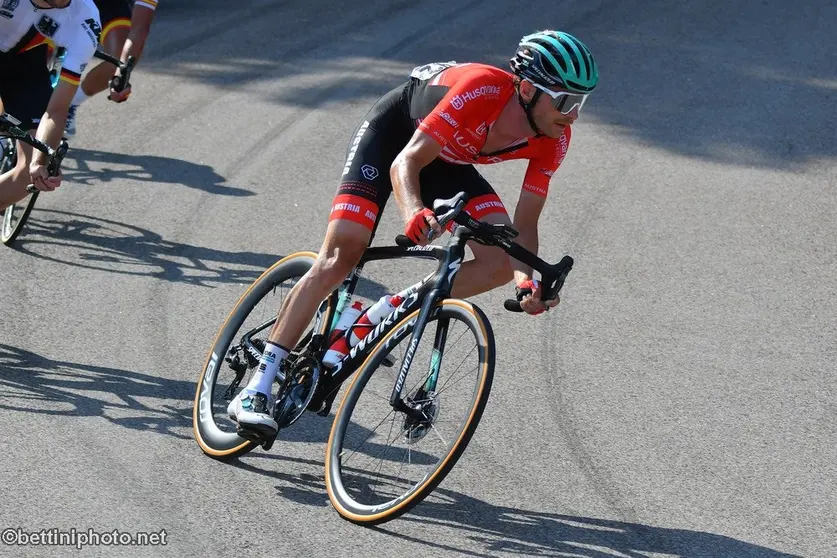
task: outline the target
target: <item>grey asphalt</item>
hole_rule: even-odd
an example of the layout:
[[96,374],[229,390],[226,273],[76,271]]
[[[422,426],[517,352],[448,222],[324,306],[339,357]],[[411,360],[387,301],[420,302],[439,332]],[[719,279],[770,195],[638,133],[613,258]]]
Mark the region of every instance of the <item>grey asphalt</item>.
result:
[[[836,6],[823,1],[646,2],[601,0],[516,3],[503,0],[339,3],[320,0],[234,2],[163,0],[130,102],[117,107],[99,96],[82,107],[61,190],[42,197],[16,247],[0,249],[0,423],[2,427],[0,528],[167,532],[166,547],[87,547],[84,556],[314,556],[837,557],[837,400],[834,362],[837,358],[837,195],[837,75]],[[283,434],[270,452],[258,450],[229,465],[207,458],[192,439],[191,410],[196,381],[214,334],[244,288],[281,255],[319,246],[351,133],[372,103],[421,63],[455,59],[504,65],[521,35],[543,27],[564,28],[585,40],[600,61],[601,83],[576,125],[566,161],[554,178],[541,227],[541,255],[552,262],[569,253],[577,260],[558,310],[533,318],[510,314],[500,307],[511,288],[474,298],[491,318],[498,342],[497,376],[486,413],[464,457],[431,498],[403,518],[371,530],[343,521],[328,503],[322,474],[328,419],[308,417]],[[510,207],[514,205],[525,165],[516,162],[481,168]],[[389,243],[402,226],[392,205],[384,216],[376,243]],[[0,554],[69,556],[71,549],[0,546]],[[369,275],[384,285],[405,286],[402,270],[380,267]]]

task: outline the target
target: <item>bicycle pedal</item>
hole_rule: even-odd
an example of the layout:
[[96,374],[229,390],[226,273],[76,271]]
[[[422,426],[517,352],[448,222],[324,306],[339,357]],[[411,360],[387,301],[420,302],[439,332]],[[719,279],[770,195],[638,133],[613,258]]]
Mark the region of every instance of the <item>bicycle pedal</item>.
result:
[[[276,437],[270,437],[272,438],[265,439],[265,440],[261,445],[262,449],[266,451],[270,450],[276,439]],[[277,431],[277,435],[278,437],[278,433]]]
[[241,437],[251,442],[257,443],[261,443],[265,442],[265,436],[257,431],[247,428],[242,428],[239,426],[236,430],[236,434]]
[[386,355],[382,361],[380,365],[388,367],[393,367],[395,363],[393,359],[392,359],[390,355]]

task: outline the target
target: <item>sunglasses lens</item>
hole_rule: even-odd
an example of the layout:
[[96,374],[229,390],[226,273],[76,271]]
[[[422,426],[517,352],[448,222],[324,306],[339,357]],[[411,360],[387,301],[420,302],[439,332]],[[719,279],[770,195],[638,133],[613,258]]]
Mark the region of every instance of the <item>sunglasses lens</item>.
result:
[[580,111],[587,98],[587,95],[567,93],[561,93],[557,98],[553,98],[553,106],[560,112],[565,115],[569,114],[575,110]]

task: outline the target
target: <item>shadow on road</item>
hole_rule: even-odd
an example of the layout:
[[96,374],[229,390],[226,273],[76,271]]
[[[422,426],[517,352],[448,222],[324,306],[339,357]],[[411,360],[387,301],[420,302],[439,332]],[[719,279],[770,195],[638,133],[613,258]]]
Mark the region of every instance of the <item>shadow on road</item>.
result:
[[62,171],[68,181],[79,184],[90,185],[98,185],[121,180],[127,180],[165,184],[176,184],[218,195],[242,197],[256,195],[252,191],[225,185],[225,178],[216,173],[210,166],[173,158],[135,154],[127,154],[72,148],[68,152]]
[[[526,556],[569,556],[583,558],[670,556],[684,558],[802,558],[796,555],[781,552],[722,535],[696,531],[656,527],[634,523],[568,515],[494,505],[470,496],[440,487],[423,502],[399,519],[372,529],[390,536],[427,547],[428,555],[435,553],[487,557],[511,554]],[[273,478],[283,483],[277,487],[277,494],[298,504],[321,507],[330,506],[325,488],[322,460],[304,459],[279,455],[281,445],[277,444],[270,453],[255,453],[241,461],[233,462],[237,467]],[[466,548],[450,544],[443,538],[426,538],[412,534],[410,527],[412,523],[462,531],[471,542]],[[306,440],[327,440],[330,421],[323,420],[305,427],[311,430]],[[298,472],[303,468],[318,470],[318,474]]]
[[283,256],[242,250],[225,251],[168,241],[157,233],[137,226],[92,216],[69,212],[36,208],[27,223],[26,233],[19,238],[14,248],[33,257],[77,267],[133,276],[146,276],[164,280],[202,286],[224,283],[249,284]]
[[[197,80],[222,90],[251,89],[273,102],[310,109],[337,101],[370,103],[397,83],[406,80],[410,67],[438,60],[485,62],[505,68],[521,35],[546,27],[557,27],[576,34],[588,43],[600,64],[601,84],[585,107],[584,118],[607,125],[630,142],[650,144],[676,153],[730,165],[782,168],[837,156],[831,121],[823,116],[824,107],[833,106],[837,91],[837,44],[833,39],[833,21],[837,21],[837,4],[813,0],[716,3],[704,0],[690,2],[598,1],[565,5],[487,3],[462,0],[434,6],[440,13],[429,22],[418,4],[408,2],[356,4],[348,11],[326,0],[286,1],[273,19],[257,6],[231,12],[227,3],[214,0],[202,6],[200,18],[187,38],[174,34],[154,45],[146,71]],[[175,29],[179,21],[196,17],[190,10],[163,5],[159,19]],[[238,30],[247,27],[271,31],[243,36]],[[281,89],[268,85],[281,80]]]
[[[147,276],[167,281],[207,287],[217,284],[249,284],[284,256],[243,250],[227,251],[201,247],[165,240],[160,234],[137,226],[88,215],[36,207],[26,225],[26,234],[19,237],[12,248],[33,257],[77,267],[133,276]],[[360,277],[356,294],[376,299],[389,291],[387,287],[373,280]]]
[[184,439],[190,437],[182,429],[190,429],[192,405],[195,389],[195,383],[162,378],[154,375],[120,369],[53,360],[35,353],[0,343],[0,409],[19,412],[71,417],[100,417],[131,430],[152,431]]

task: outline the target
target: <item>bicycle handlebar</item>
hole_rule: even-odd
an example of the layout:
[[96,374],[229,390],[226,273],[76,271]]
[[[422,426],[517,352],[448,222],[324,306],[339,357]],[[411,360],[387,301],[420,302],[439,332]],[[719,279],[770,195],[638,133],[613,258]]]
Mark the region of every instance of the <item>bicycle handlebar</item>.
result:
[[[470,229],[478,242],[499,247],[513,258],[527,265],[541,274],[542,301],[548,301],[556,298],[573,266],[574,260],[569,255],[565,256],[556,264],[549,264],[512,240],[519,233],[508,225],[483,223],[474,219],[468,214],[462,211],[468,198],[463,191],[448,200],[435,200],[434,209],[440,225],[444,226],[451,220]],[[519,300],[507,299],[504,303],[505,309],[515,312],[523,312]],[[416,245],[404,235],[397,235],[396,244],[403,247]]]
[[[64,138],[62,138],[57,149],[54,150],[47,145],[33,137],[27,132],[19,127],[22,123],[10,115],[4,113],[0,115],[0,133],[28,144],[34,148],[48,155],[47,169],[50,176],[55,176],[59,173],[61,164],[69,148],[68,144]],[[28,184],[26,190],[30,193],[34,193],[38,191],[33,184]]]
[[[120,70],[120,75],[112,77],[110,81],[110,87],[115,91],[120,92],[130,85],[130,76],[136,61],[135,57],[129,56],[124,64],[121,60],[98,49],[94,52],[94,56],[115,66]],[[110,100],[110,95],[107,96]]]

